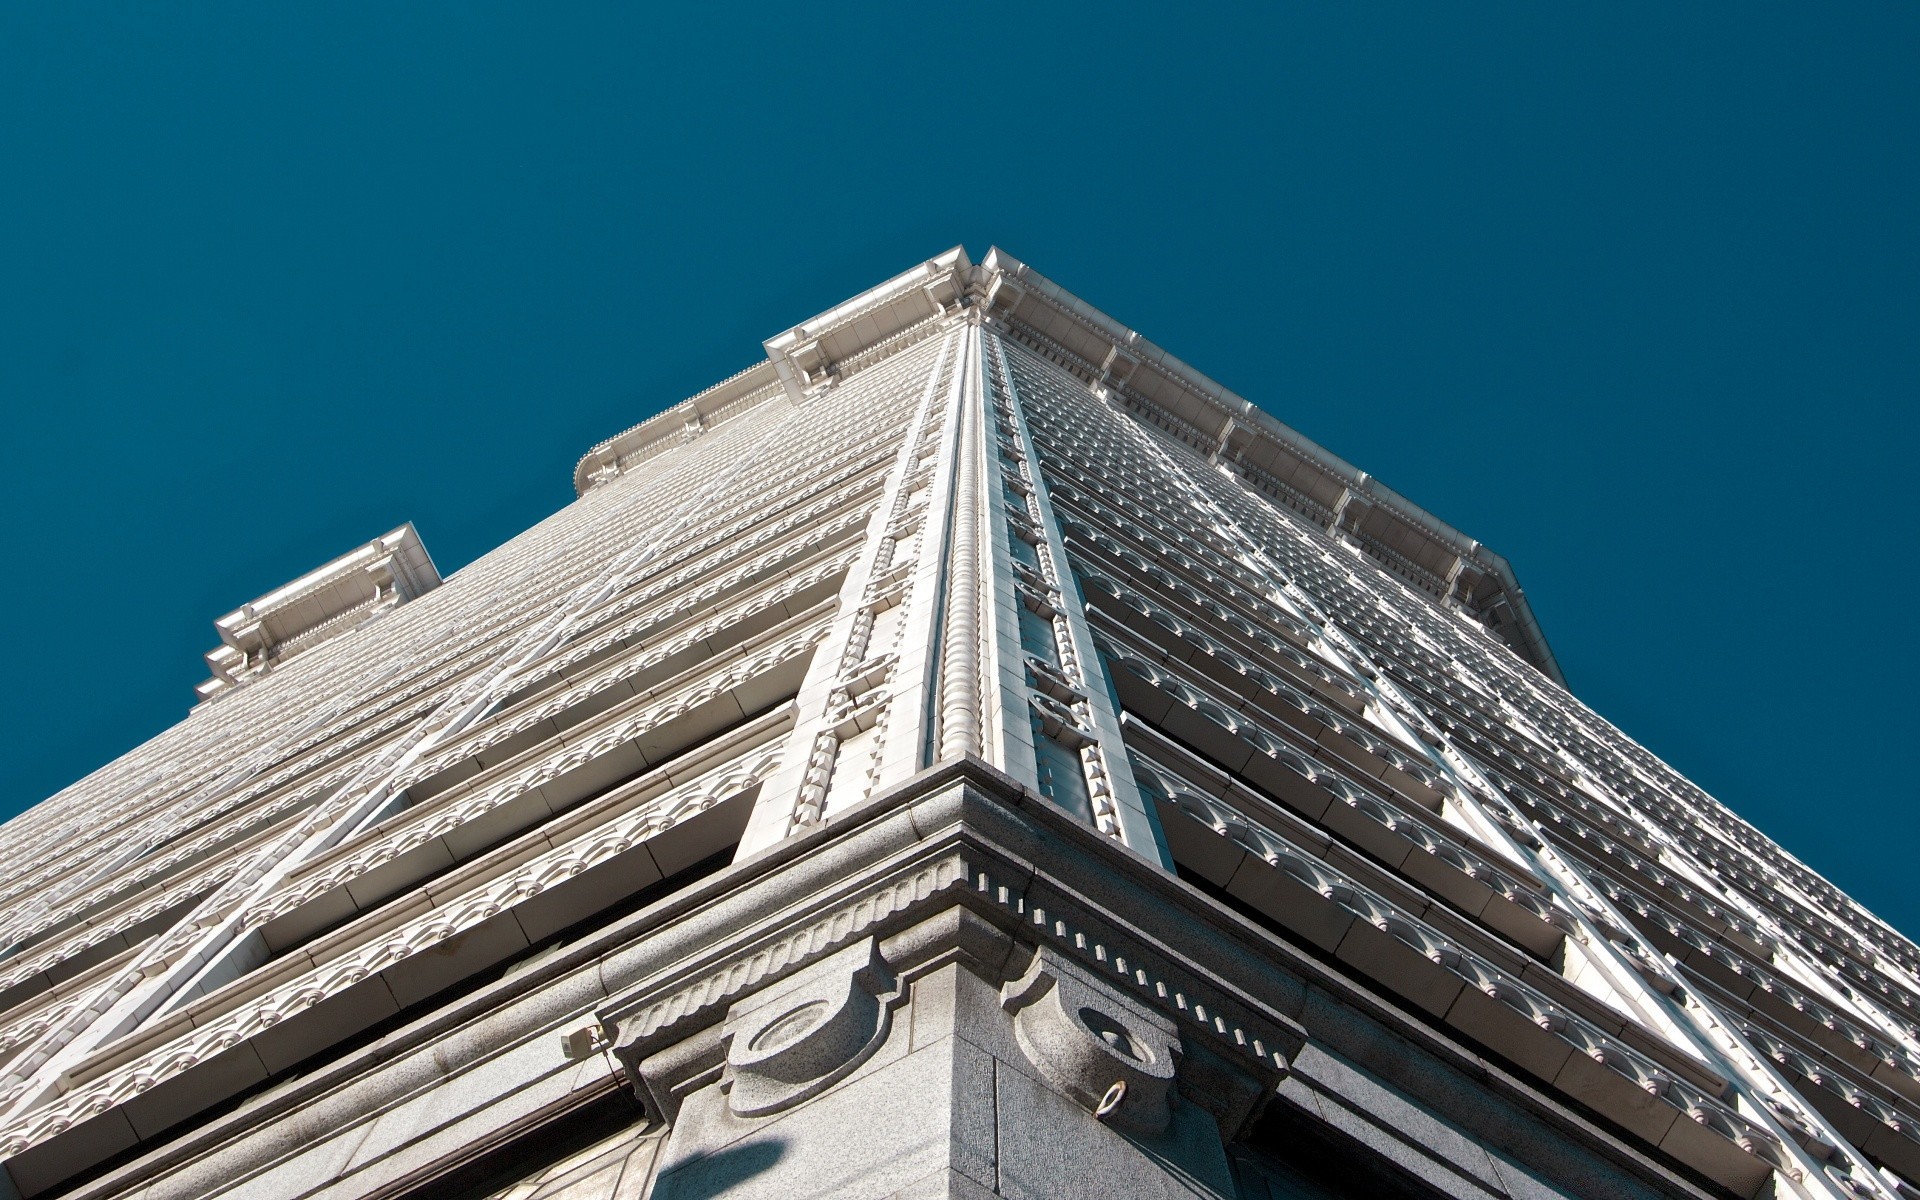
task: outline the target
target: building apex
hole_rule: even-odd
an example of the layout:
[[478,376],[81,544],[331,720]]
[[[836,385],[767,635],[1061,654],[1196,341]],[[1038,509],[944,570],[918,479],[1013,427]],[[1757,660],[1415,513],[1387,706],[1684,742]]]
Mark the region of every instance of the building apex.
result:
[[1116,404],[1212,461],[1266,497],[1369,556],[1405,583],[1474,618],[1556,683],[1566,682],[1508,560],[995,246],[977,264],[957,246],[766,340],[762,362],[592,448],[575,466],[574,483],[578,495],[715,426],[776,400],[795,404],[920,341],[956,318],[985,321],[1103,392]]

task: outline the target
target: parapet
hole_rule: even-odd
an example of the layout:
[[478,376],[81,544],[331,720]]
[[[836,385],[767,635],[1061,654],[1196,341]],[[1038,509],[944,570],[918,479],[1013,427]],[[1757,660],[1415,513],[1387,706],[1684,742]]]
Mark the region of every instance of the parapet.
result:
[[408,523],[271,591],[214,621],[222,644],[204,656],[213,676],[195,688],[204,703],[258,678],[290,658],[345,633],[368,620],[439,586],[442,580],[413,525]]

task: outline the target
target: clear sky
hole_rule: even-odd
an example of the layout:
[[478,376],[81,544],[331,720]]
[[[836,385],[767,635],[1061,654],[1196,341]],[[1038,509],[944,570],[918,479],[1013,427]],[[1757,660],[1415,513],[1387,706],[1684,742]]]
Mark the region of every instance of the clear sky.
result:
[[1902,3],[1137,6],[963,5],[17,4],[0,7],[0,481],[10,585],[0,591],[10,648],[0,750],[0,812],[16,812],[185,715],[217,615],[409,518],[447,573],[569,500],[572,463],[591,444],[753,362],[760,340],[950,245],[1001,246],[1511,559],[1577,694],[1890,920],[1917,933],[1913,490],[1920,387],[1920,6]]

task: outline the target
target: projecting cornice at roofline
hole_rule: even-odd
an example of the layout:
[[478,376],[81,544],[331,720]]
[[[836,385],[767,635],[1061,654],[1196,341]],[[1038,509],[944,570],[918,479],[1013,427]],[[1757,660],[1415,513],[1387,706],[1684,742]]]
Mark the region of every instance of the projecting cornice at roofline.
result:
[[1566,682],[1507,560],[995,247],[976,265],[962,247],[956,247],[766,341],[766,360],[595,447],[575,466],[574,483],[578,494],[710,429],[776,399],[794,404],[920,341],[954,313],[969,309],[1019,343],[1059,364],[1122,408],[1213,461],[1261,494],[1357,548],[1404,582],[1471,616],[1558,684]]

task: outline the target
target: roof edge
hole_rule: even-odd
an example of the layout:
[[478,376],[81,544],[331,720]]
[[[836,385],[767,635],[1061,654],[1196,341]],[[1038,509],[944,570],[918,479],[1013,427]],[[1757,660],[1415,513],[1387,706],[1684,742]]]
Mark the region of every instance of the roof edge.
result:
[[574,485],[579,494],[766,402],[804,403],[808,397],[929,335],[967,309],[1072,373],[1134,415],[1190,447],[1261,494],[1367,555],[1403,582],[1476,621],[1560,686],[1567,683],[1508,560],[995,246],[977,265],[959,245],[765,341],[766,360],[592,448],[575,466]]
[[[1047,348],[1077,361],[1079,375],[1121,397],[1127,407],[1228,470],[1264,494],[1367,553],[1397,577],[1484,624],[1521,657],[1562,687],[1567,682],[1508,560],[1044,276],[996,246],[981,261],[978,286],[988,312],[1053,344]],[[1027,307],[1036,301],[1058,315],[1050,322]]]

